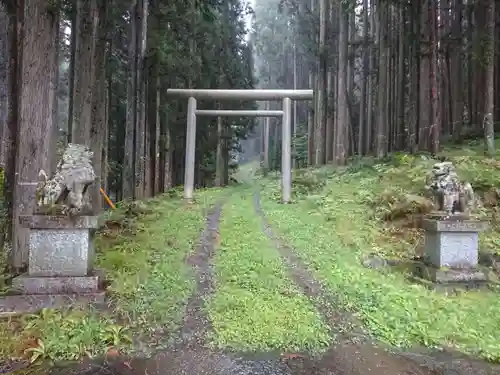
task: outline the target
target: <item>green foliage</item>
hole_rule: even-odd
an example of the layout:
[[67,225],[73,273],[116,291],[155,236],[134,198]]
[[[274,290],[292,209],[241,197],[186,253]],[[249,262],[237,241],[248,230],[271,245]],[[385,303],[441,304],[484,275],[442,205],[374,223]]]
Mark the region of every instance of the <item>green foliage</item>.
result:
[[210,338],[213,345],[219,348],[256,351],[273,349],[286,350],[319,350],[328,346],[330,340],[327,329],[318,313],[307,299],[290,280],[276,251],[262,230],[262,224],[253,207],[251,191],[246,190],[239,194],[235,194],[225,206],[220,226],[220,236],[221,242],[215,257],[215,269],[217,276],[217,290],[207,306],[213,329]]
[[130,344],[131,338],[128,331],[125,327],[115,324],[109,317],[85,310],[67,310],[61,311],[50,309],[43,309],[37,314],[32,314],[0,321],[0,334],[3,339],[0,345],[0,358],[24,358],[32,363],[43,361],[50,364],[63,360],[77,360],[83,357],[93,357],[106,355],[110,349],[118,351],[123,347]]
[[38,314],[24,317],[23,334],[28,337],[35,337],[35,345],[24,349],[24,353],[32,363],[38,360],[43,360],[52,362],[64,360],[77,360],[84,356],[92,357],[105,355],[111,347],[118,349],[123,345],[131,343],[131,338],[124,327],[114,324],[110,319],[103,316],[98,317],[85,311],[76,310],[64,312],[54,310],[44,309]]

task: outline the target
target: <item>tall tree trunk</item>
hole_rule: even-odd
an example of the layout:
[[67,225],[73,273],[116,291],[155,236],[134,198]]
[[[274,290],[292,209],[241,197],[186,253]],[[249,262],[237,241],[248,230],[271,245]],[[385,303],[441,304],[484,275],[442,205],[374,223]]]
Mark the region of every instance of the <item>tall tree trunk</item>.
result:
[[[293,153],[293,167],[297,169],[297,153],[296,146],[298,125],[299,125],[297,108],[298,104],[295,99],[293,102],[293,148],[294,146]],[[298,71],[297,66],[297,49],[295,31],[294,29],[293,34],[293,47],[292,45],[293,51],[293,89],[296,90],[297,88],[298,79],[297,75]]]
[[[358,131],[358,156],[363,156],[364,152],[366,133],[368,132],[367,125],[367,94],[368,80],[370,79],[369,64],[369,28],[368,15],[369,9],[368,4],[368,0],[363,0],[363,49],[362,74],[360,98],[360,113]],[[372,94],[368,92],[368,96]]]
[[[216,122],[217,120],[217,138],[216,161],[215,186],[220,187],[224,185],[224,156],[223,154],[225,129],[224,128],[224,121],[222,116],[218,116]],[[219,109],[223,108],[222,107],[219,101],[216,108]]]
[[477,119],[475,90],[476,77],[475,70],[475,60],[474,56],[476,55],[475,51],[476,47],[474,45],[474,24],[473,20],[474,16],[474,3],[467,2],[467,60],[467,85],[468,89],[467,93],[468,97],[468,112],[469,126],[473,127],[476,119]]
[[326,121],[325,117],[326,111],[325,101],[326,91],[326,77],[327,61],[326,38],[327,2],[326,0],[319,0],[319,15],[320,19],[319,44],[319,63],[317,79],[317,89],[316,93],[317,103],[317,113],[315,113],[314,125],[315,129],[314,135],[315,143],[315,153],[314,164],[317,165],[325,164],[325,131]]
[[382,1],[381,0],[378,4],[377,14],[378,12],[378,25],[379,29],[378,42],[379,55],[378,74],[377,111],[376,132],[376,155],[379,159],[386,155],[388,147],[388,127],[387,104],[388,76],[388,66],[389,60],[387,44],[387,34],[388,4]]
[[155,118],[154,127],[151,131],[151,156],[153,161],[151,167],[153,171],[154,181],[154,190],[153,194],[156,195],[161,192],[161,181],[160,170],[161,166],[160,159],[160,142],[161,120],[161,103],[160,78],[158,70],[156,73],[155,92]]
[[7,88],[8,92],[7,109],[7,125],[4,129],[2,136],[3,146],[3,151],[5,156],[4,163],[4,185],[3,189],[4,207],[4,212],[6,219],[4,225],[0,251],[3,250],[10,258],[12,268],[18,268],[22,266],[22,254],[16,258],[13,253],[12,248],[14,235],[13,230],[14,206],[14,192],[16,176],[16,147],[19,135],[19,120],[20,60],[22,48],[18,48],[18,43],[21,42],[20,34],[21,28],[21,22],[23,18],[23,7],[6,7],[5,11],[8,15],[7,33],[8,41],[7,45],[8,51],[8,67]]
[[[308,165],[313,165],[314,163],[315,148],[314,133],[314,102],[313,100],[308,109],[307,126],[308,134],[307,132],[308,140],[308,156],[307,161]],[[314,74],[311,70],[308,77],[309,87],[314,87]]]
[[94,154],[93,159],[93,164],[96,175],[99,177],[99,182],[92,185],[89,192],[91,196],[92,207],[95,214],[98,214],[102,208],[102,197],[100,190],[103,184],[101,180],[103,166],[102,151],[107,131],[106,104],[106,66],[107,26],[107,6],[108,0],[98,0],[98,6],[96,38],[94,54],[94,82],[92,92],[92,107],[90,137],[90,145]]
[[72,133],[71,142],[78,144],[82,144],[90,146],[90,138],[92,122],[92,93],[94,84],[95,66],[95,55],[96,29],[98,13],[97,6],[97,0],[77,0],[76,19],[76,26],[75,67],[75,78],[73,90],[73,112],[69,115],[73,117],[72,124]]
[[[269,151],[270,129],[270,124],[271,120],[268,116],[264,120],[264,149],[263,170],[263,175],[266,176],[268,175],[269,167]],[[266,102],[266,103],[265,107],[267,111],[269,108],[269,102]]]
[[21,64],[19,77],[20,85],[19,98],[18,139],[16,150],[16,174],[14,192],[14,210],[13,231],[14,235],[12,264],[14,268],[20,269],[28,262],[28,238],[29,230],[20,227],[18,219],[19,215],[32,214],[36,205],[35,192],[40,168],[50,173],[51,155],[54,149],[53,124],[52,120],[55,90],[53,84],[57,66],[56,57],[56,43],[58,30],[57,17],[47,11],[47,0],[24,0],[24,4],[20,4],[22,30],[20,43],[18,45],[21,50]]
[[494,110],[494,52],[495,18],[495,0],[483,0],[481,5],[486,9],[485,19],[486,18],[484,41],[484,61],[485,75],[484,82],[485,92],[483,116],[483,124],[485,140],[485,151],[489,157],[495,157],[494,122],[493,116]]
[[372,142],[374,114],[373,105],[375,81],[373,75],[375,68],[375,58],[376,56],[374,44],[377,39],[375,0],[370,0],[370,33],[373,41],[370,44],[368,55],[369,55],[369,60],[367,94],[367,121],[365,139],[365,153],[368,154],[372,150],[373,146]]
[[336,165],[344,165],[346,162],[347,145],[345,141],[348,130],[349,122],[348,115],[349,113],[348,108],[347,87],[348,81],[347,77],[348,69],[348,44],[349,14],[343,5],[339,9],[339,49],[338,70],[337,89],[338,87],[337,98],[337,115],[335,141],[335,157],[334,161]]
[[130,22],[130,26],[128,42],[128,59],[127,82],[126,120],[125,129],[124,155],[122,177],[122,198],[127,199],[134,198],[135,178],[135,128],[137,112],[137,44],[136,44],[138,29],[136,11],[137,13],[137,0],[133,0],[130,10],[131,17]]
[[162,191],[167,192],[171,188],[173,184],[172,163],[173,149],[171,132],[166,114],[162,118],[161,125],[160,148],[160,156],[162,168]]
[[137,111],[135,127],[135,160],[136,164],[135,173],[135,181],[134,198],[139,199],[143,198],[145,193],[145,171],[146,139],[146,85],[147,77],[145,73],[145,59],[147,40],[147,30],[148,0],[138,0],[136,13],[138,30],[136,39],[137,47],[137,63],[136,65],[137,91],[136,95],[137,99]]
[[[8,81],[9,73],[8,75],[9,63],[8,59],[9,55],[8,51],[9,47],[8,33],[9,27],[9,17],[4,5],[0,3],[0,169],[4,170],[7,156],[5,152],[7,147],[5,135],[8,131],[7,127],[8,113],[9,89]],[[0,252],[2,248],[0,245]]]
[[440,149],[440,138],[441,130],[439,118],[439,93],[438,95],[439,88],[437,76],[438,74],[438,49],[437,26],[437,1],[432,1],[429,10],[430,14],[429,14],[431,30],[430,39],[431,56],[430,75],[429,82],[430,80],[431,106],[431,125],[432,145],[431,149],[434,154],[438,153]]
[[418,145],[420,150],[430,150],[429,143],[431,132],[431,114],[432,106],[430,98],[431,96],[431,84],[430,80],[431,74],[431,57],[432,53],[431,34],[432,34],[430,17],[431,13],[429,10],[432,6],[431,4],[432,0],[422,0],[420,12],[421,13],[420,36],[420,73],[419,120],[419,130]]
[[69,87],[68,110],[67,139],[68,144],[72,141],[73,117],[74,98],[73,91],[74,93],[75,73],[76,45],[77,43],[77,0],[71,0],[70,19],[71,34],[70,39],[70,53],[69,76]]
[[452,108],[452,135],[453,141],[457,143],[461,140],[463,120],[464,104],[463,80],[462,39],[462,24],[463,0],[454,0],[455,4],[454,9],[452,13],[453,17],[452,24],[452,41],[450,49],[450,93],[451,95],[450,100]]
[[398,35],[397,69],[397,85],[395,102],[396,100],[396,118],[397,128],[395,144],[397,150],[401,150],[404,145],[405,121],[405,79],[406,75],[405,66],[405,52],[404,41],[407,36],[404,17],[405,15],[403,8],[400,6],[398,15],[399,19],[398,26],[399,26]]
[[410,22],[410,38],[411,42],[409,46],[409,60],[410,64],[409,75],[409,96],[408,127],[406,138],[407,140],[407,150],[410,152],[416,152],[419,120],[419,81],[420,71],[419,67],[420,63],[420,48],[419,44],[420,36],[420,21],[418,17],[420,5],[413,1],[410,8],[409,18]]

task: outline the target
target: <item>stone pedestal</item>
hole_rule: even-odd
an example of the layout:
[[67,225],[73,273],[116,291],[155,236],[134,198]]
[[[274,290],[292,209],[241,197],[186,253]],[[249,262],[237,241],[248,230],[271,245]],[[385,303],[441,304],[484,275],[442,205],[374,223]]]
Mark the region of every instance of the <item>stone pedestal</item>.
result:
[[442,218],[431,217],[424,219],[423,224],[425,231],[425,246],[424,263],[417,265],[414,270],[415,276],[429,281],[442,287],[446,285],[468,289],[487,283],[487,276],[478,266],[478,233],[487,229],[487,223],[470,219],[462,215]]
[[15,290],[27,294],[84,294],[97,292],[99,288],[99,277],[93,273],[93,264],[94,252],[91,234],[91,230],[96,229],[98,224],[96,216],[81,216],[73,217],[40,215],[20,216],[20,225],[30,229],[29,242],[29,262],[27,274],[15,278],[12,285]]

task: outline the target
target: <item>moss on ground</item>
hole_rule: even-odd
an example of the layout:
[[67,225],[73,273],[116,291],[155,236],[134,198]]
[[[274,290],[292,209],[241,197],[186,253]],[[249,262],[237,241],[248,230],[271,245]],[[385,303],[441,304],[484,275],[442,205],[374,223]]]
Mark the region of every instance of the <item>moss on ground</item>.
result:
[[[380,197],[390,190],[390,195],[421,193],[425,179],[425,173],[436,160],[424,155],[414,157],[403,154],[394,155],[385,163],[363,162],[338,170],[323,168],[321,182],[296,195],[296,204],[284,205],[278,203],[279,185],[277,181],[264,180],[263,207],[273,223],[298,250],[301,256],[311,269],[338,297],[345,309],[353,311],[370,333],[388,344],[407,347],[418,344],[434,347],[448,347],[475,354],[492,361],[500,361],[500,322],[498,315],[500,304],[498,294],[491,291],[469,291],[456,296],[445,296],[408,282],[402,273],[395,272],[383,273],[363,267],[360,259],[372,253],[403,258],[413,256],[418,250],[420,234],[413,229],[397,228],[383,220],[385,207],[380,203]],[[481,145],[472,144],[462,148],[445,150],[442,155],[456,163],[460,176],[471,182],[476,191],[483,193],[500,185],[500,168],[494,160],[483,158]],[[494,220],[492,230],[480,236],[483,250],[499,252],[498,226]],[[496,218],[497,206],[484,209],[480,214],[486,218]],[[308,170],[298,174],[317,174],[321,172]]]

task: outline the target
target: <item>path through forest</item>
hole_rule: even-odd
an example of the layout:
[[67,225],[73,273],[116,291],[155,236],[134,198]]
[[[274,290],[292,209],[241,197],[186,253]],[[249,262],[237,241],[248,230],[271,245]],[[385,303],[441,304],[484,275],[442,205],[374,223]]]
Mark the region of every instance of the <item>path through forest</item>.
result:
[[[151,358],[117,359],[105,364],[83,364],[70,370],[66,368],[53,370],[52,375],[67,374],[160,375],[201,374],[206,375],[227,374],[242,375],[246,374],[261,375],[328,374],[363,375],[367,374],[384,375],[491,375],[500,373],[497,367],[478,361],[442,354],[438,357],[419,353],[391,353],[373,344],[363,333],[352,330],[351,317],[335,309],[335,291],[329,291],[312,274],[298,256],[300,249],[294,249],[273,229],[261,207],[259,192],[248,189],[235,190],[234,194],[218,202],[207,215],[205,229],[202,233],[196,250],[185,260],[193,267],[197,289],[188,301],[182,325],[178,331],[177,338],[169,349],[159,351]],[[228,256],[244,258],[253,254],[262,257],[262,264],[272,263],[273,256],[281,263],[286,273],[281,276],[289,279],[289,289],[279,292],[287,298],[300,298],[292,301],[305,301],[324,324],[328,333],[334,340],[321,356],[307,353],[286,353],[256,351],[252,354],[242,354],[237,348],[233,351],[209,349],[207,339],[213,332],[222,337],[231,337],[238,334],[233,331],[224,331],[234,323],[244,325],[244,317],[237,316],[238,309],[223,317],[213,315],[206,305],[220,297],[221,289],[225,288],[224,273],[219,264]],[[226,244],[245,242],[247,235],[258,237],[262,235],[270,246],[266,247],[263,242],[258,248],[237,248]],[[248,272],[233,264],[232,269],[233,273]],[[322,326],[311,333],[312,337],[322,334]],[[255,335],[260,334],[257,322],[250,330],[255,329]],[[301,321],[293,322],[301,330]],[[265,310],[252,313],[265,314]],[[283,321],[287,311],[283,311]]]

